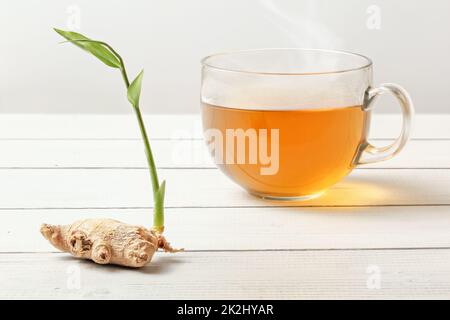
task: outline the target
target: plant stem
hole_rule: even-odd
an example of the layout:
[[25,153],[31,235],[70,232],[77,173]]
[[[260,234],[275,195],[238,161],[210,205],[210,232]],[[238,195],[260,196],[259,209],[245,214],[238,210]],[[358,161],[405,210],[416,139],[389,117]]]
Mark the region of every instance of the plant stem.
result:
[[[139,127],[144,144],[145,148],[145,152],[147,160],[151,178],[153,193],[154,204],[153,227],[157,230],[161,232],[164,230],[164,193],[161,197],[160,190],[160,186],[155,163],[150,144],[145,126],[142,115],[138,104],[133,106],[134,112],[137,118]],[[118,53],[113,50],[110,46],[106,44],[109,49],[116,55],[120,62],[121,66],[120,71],[127,90],[130,84],[123,60]]]
[[[154,205],[153,228],[161,232],[163,231],[164,227],[164,195],[160,196],[159,191],[160,187],[155,163],[150,144],[145,126],[142,115],[140,110],[139,105],[133,105],[133,109],[138,121],[138,123],[142,138],[144,143],[146,156],[150,173],[153,192]],[[129,79],[126,71],[124,62],[120,55],[115,51],[112,47],[105,43],[101,43],[110,49],[113,53],[119,59],[121,66],[120,71],[126,87],[128,91],[130,84]]]
[[[138,121],[139,127],[144,144],[146,156],[150,173],[153,191],[154,207],[153,228],[162,233],[164,229],[164,202],[165,182],[160,186],[157,174],[156,167],[149,141],[147,133],[138,103],[132,107],[133,108]],[[120,62],[120,69],[127,91],[130,85],[129,79],[126,71],[124,62],[121,56],[108,44],[102,41],[98,41],[89,39],[81,39],[77,40],[69,40],[69,42],[88,42],[101,44],[110,50]]]
[[[164,195],[161,196],[159,193],[160,186],[155,163],[150,144],[145,126],[142,115],[140,110],[139,105],[134,105],[133,109],[137,119],[142,138],[144,143],[146,156],[150,174],[153,192],[154,206],[153,224],[153,228],[161,232],[164,230]],[[130,85],[125,67],[123,62],[120,58],[122,67],[121,68],[121,73],[125,83],[127,90]]]
[[152,153],[148,137],[146,131],[141,112],[139,106],[135,106],[134,109],[138,122],[140,130],[145,147],[145,151],[150,172],[153,190],[154,206],[154,220],[153,227],[161,231],[164,226],[164,205],[163,200],[158,193],[160,187],[157,174],[156,167]]

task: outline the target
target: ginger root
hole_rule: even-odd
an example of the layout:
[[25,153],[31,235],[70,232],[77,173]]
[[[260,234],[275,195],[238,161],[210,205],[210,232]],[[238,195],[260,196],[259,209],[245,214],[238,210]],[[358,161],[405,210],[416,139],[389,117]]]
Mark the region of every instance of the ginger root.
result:
[[43,224],[40,229],[43,236],[56,248],[64,252],[67,252],[78,258],[90,259],[99,264],[113,264],[136,268],[141,267],[150,262],[155,252],[160,248],[167,252],[176,252],[182,250],[172,248],[169,243],[162,235],[160,231],[152,229],[150,230],[143,227],[130,225],[113,219],[85,219],[73,223],[69,225],[55,225]]

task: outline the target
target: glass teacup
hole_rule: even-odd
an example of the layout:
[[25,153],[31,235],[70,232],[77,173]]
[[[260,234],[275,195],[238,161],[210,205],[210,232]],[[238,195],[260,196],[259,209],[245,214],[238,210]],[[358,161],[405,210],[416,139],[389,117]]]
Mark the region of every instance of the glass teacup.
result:
[[[408,140],[414,108],[408,93],[400,86],[388,83],[372,87],[372,61],[362,55],[340,51],[309,49],[261,49],[211,55],[202,60],[202,75],[201,98],[203,123],[205,138],[215,162],[224,173],[249,192],[264,198],[296,200],[309,199],[317,196],[347,175],[357,165],[382,161],[390,158],[400,151]],[[376,97],[385,92],[390,92],[398,99],[403,115],[403,127],[400,135],[391,145],[376,148],[367,141],[372,107]]]

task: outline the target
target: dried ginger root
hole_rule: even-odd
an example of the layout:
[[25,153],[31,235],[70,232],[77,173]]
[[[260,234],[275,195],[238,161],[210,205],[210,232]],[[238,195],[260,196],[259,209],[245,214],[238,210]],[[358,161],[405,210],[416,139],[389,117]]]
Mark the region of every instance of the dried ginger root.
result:
[[64,252],[70,253],[74,256],[79,258],[90,259],[99,264],[113,264],[131,267],[141,267],[150,262],[155,252],[160,248],[167,252],[176,252],[181,250],[172,248],[169,243],[162,235],[160,231],[147,229],[143,227],[130,225],[113,219],[85,219],[73,223],[69,225],[55,225],[43,224],[40,230],[43,236],[56,248]]

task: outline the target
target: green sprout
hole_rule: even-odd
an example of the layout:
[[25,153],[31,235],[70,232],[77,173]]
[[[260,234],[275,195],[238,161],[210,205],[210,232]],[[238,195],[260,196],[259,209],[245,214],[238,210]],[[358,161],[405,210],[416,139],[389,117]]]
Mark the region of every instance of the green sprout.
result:
[[127,90],[127,97],[132,106],[138,122],[145,149],[146,156],[150,173],[153,192],[154,205],[153,228],[160,232],[164,231],[164,209],[165,181],[159,184],[158,176],[154,159],[139,105],[142,81],[144,73],[143,69],[130,84],[123,60],[119,54],[108,44],[102,41],[92,40],[78,33],[69,31],[65,31],[55,28],[54,30],[68,41],[96,57],[109,67],[116,68],[120,70],[123,79]]

